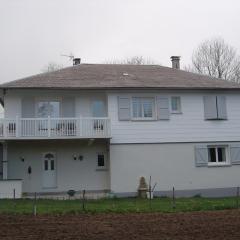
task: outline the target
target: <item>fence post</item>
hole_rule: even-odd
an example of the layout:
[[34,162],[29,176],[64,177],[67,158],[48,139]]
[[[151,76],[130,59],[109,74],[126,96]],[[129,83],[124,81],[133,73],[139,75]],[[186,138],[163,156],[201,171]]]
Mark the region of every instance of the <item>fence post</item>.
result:
[[237,187],[236,196],[236,200],[237,210],[239,207],[239,186]]
[[85,190],[83,190],[82,201],[82,210],[85,211]]
[[16,196],[16,192],[14,187],[13,192],[13,198],[15,201]]
[[37,199],[37,194],[35,191],[34,196],[34,200],[33,213],[35,217],[37,214],[37,203],[36,205]]
[[151,177],[150,175],[149,182],[149,198],[150,210],[152,210],[152,190],[151,181]]
[[174,210],[176,208],[175,195],[175,189],[173,186],[172,197],[172,206]]
[[14,187],[13,192],[13,200],[14,214],[16,209],[16,201],[15,203],[16,196],[16,191]]

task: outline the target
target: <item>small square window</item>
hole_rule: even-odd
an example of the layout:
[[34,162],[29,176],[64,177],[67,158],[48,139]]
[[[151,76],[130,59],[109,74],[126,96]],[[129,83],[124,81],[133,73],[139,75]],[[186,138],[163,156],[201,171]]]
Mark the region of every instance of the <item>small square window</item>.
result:
[[175,97],[171,97],[171,112],[174,113],[181,113],[181,98],[178,96],[173,96]]
[[98,160],[97,158],[98,162],[97,160],[97,165],[100,169],[101,168],[105,167],[105,161],[104,154],[98,154]]
[[227,155],[226,151],[227,147],[223,146],[212,146],[208,147],[208,159],[209,165],[220,165],[227,164]]

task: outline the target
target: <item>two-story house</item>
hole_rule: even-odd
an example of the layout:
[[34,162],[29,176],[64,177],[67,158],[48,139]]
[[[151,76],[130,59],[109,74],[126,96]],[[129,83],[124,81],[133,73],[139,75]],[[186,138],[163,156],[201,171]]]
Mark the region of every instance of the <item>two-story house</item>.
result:
[[120,196],[131,196],[136,195],[140,177],[144,176],[147,180],[151,176],[156,185],[155,195],[168,195],[174,185],[177,195],[188,196],[199,194],[207,196],[221,196],[234,194],[234,188],[240,184],[240,84],[221,80],[179,70],[179,57],[172,57],[173,68],[151,65],[84,64],[79,64],[53,72],[40,74],[0,85],[1,94],[0,99],[5,111],[5,117],[0,119],[1,161],[0,165],[2,193],[16,189],[16,194],[26,193],[59,194],[72,189],[79,191],[85,189],[90,192],[104,192],[111,191]]

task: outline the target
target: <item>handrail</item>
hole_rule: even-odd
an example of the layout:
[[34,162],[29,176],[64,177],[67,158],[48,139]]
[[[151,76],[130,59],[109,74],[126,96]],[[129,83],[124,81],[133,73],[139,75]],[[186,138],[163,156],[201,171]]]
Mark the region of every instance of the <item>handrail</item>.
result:
[[59,118],[20,118],[16,117],[15,119],[11,118],[5,118],[0,120],[0,138],[63,138],[67,137],[84,138],[109,138],[111,133],[111,129],[110,118],[106,117],[98,117],[100,118],[92,117],[78,117],[71,118],[67,117]]
[[[75,120],[80,119],[94,119],[92,120],[96,119],[94,120],[101,119],[111,119],[108,117],[64,117],[54,118],[50,117],[50,119],[59,120],[65,119],[68,120],[68,119],[70,120],[74,119],[72,120],[77,119]],[[46,118],[17,118],[20,120],[47,120],[48,118],[48,117]],[[0,118],[0,121],[4,121],[7,120],[12,121],[16,120],[16,118]]]

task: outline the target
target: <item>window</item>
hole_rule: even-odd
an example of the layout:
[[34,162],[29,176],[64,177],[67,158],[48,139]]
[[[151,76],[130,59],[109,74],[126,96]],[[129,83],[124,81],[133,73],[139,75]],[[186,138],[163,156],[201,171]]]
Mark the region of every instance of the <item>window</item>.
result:
[[51,170],[54,170],[55,169],[54,164],[54,160],[51,160]]
[[37,107],[37,116],[43,118],[45,118],[49,116],[54,118],[58,118],[60,115],[60,102],[56,101],[39,101]]
[[227,147],[225,146],[209,146],[208,149],[208,164],[211,165],[223,165],[228,163],[227,160]]
[[101,153],[97,155],[97,167],[100,168],[105,168],[106,167],[105,158],[104,154]]
[[172,97],[171,98],[171,112],[174,113],[181,113],[181,100],[179,96],[174,96]]
[[145,98],[136,97],[132,98],[132,115],[133,119],[153,119],[154,105],[154,98]]
[[44,160],[44,170],[48,170],[48,160]]
[[97,100],[93,102],[92,107],[92,111],[93,117],[104,117],[105,115],[105,106],[104,102],[100,100]]

